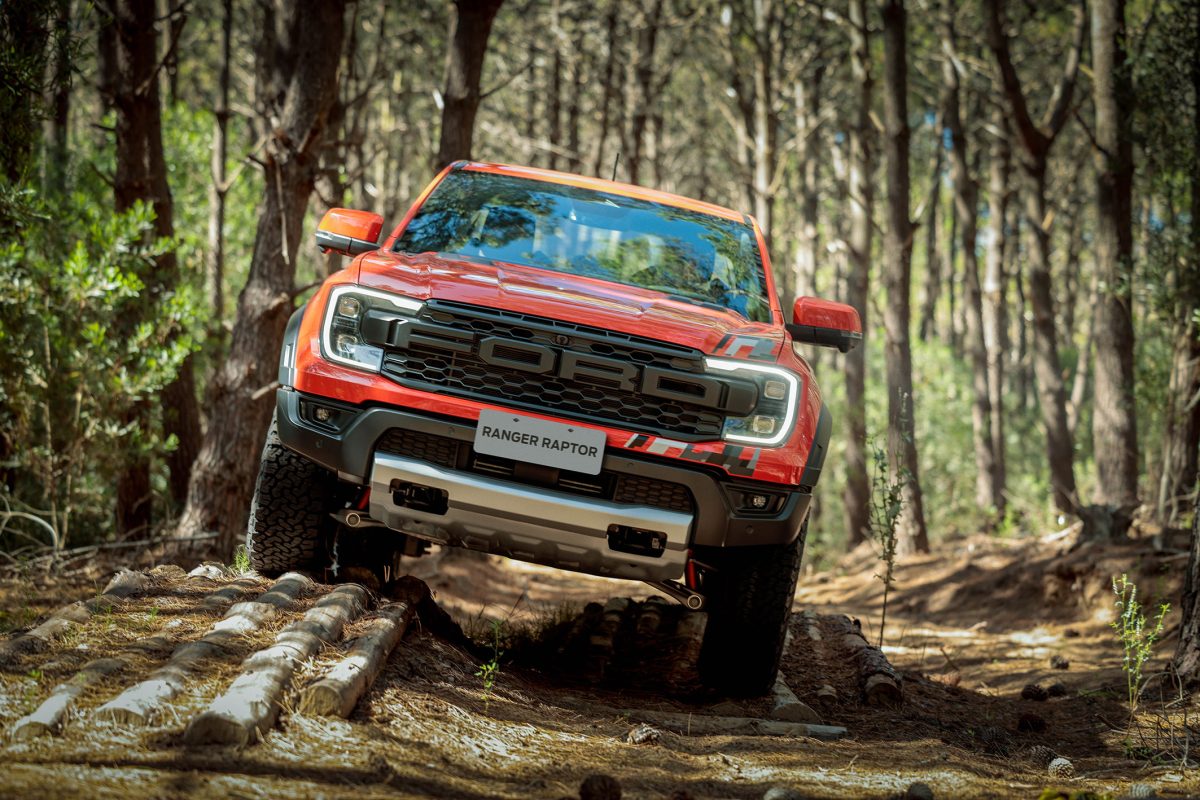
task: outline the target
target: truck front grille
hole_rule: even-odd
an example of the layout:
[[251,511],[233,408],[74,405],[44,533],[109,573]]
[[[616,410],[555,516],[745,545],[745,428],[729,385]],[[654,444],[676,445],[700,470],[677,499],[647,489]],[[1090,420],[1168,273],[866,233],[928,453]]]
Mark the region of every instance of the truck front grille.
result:
[[423,432],[392,428],[377,442],[376,450],[418,459],[450,469],[458,469],[527,485],[537,485],[571,494],[590,496],[630,505],[643,505],[689,513],[694,512],[694,503],[689,489],[684,485],[657,479],[603,470],[599,475],[590,475],[549,468],[535,467],[508,459],[477,454],[469,442]]
[[[533,316],[442,301],[429,301],[418,319],[407,324],[402,334],[385,342],[381,374],[401,384],[415,388],[488,401],[626,429],[695,440],[719,439],[725,422],[723,386],[712,386],[722,380],[703,373],[703,355],[697,350],[613,332]],[[665,388],[657,396],[634,386],[652,371],[666,377],[656,385]],[[566,357],[586,359],[574,372],[559,368]],[[540,358],[556,366],[539,370]]]

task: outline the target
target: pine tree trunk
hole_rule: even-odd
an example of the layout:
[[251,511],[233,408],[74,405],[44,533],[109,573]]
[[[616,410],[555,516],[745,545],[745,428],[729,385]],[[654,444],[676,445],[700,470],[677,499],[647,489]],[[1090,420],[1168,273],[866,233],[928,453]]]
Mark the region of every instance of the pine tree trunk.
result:
[[[154,0],[124,0],[116,5],[115,29],[117,34],[118,70],[114,101],[117,113],[114,199],[117,212],[127,211],[140,201],[154,208],[154,237],[168,240],[174,236],[173,207],[162,143],[161,111],[156,74],[158,66]],[[170,473],[169,486],[173,500],[181,504],[186,495],[188,477],[197,452],[200,435],[200,419],[191,356],[182,363],[176,378],[164,389],[161,405],[164,434],[177,438],[177,448],[166,457]],[[136,456],[119,479],[117,517],[122,533],[148,528],[151,521],[149,459]],[[158,256],[153,270],[144,276],[150,315],[179,282],[179,268],[174,251]],[[149,406],[141,402],[132,422],[144,427],[149,425]]]
[[992,137],[989,164],[989,238],[983,291],[985,302],[983,308],[984,335],[987,352],[989,407],[991,416],[989,425],[992,442],[998,516],[1002,517],[1005,509],[1007,480],[1004,401],[1005,393],[1005,362],[1009,355],[1007,307],[1007,277],[1005,268],[1006,250],[1009,246],[1007,232],[1010,170],[1010,151],[1002,113],[998,109],[993,115],[993,124],[998,126],[999,135]]
[[650,112],[649,105],[655,69],[655,56],[664,0],[651,0],[650,7],[645,12],[645,17],[638,32],[635,58],[631,65],[631,96],[629,100],[629,127],[626,160],[629,182],[636,184],[640,182],[646,131]]
[[[942,287],[941,264],[937,247],[938,225],[938,212],[941,201],[941,188],[944,148],[939,134],[928,202],[928,214],[925,224],[925,288],[918,330],[921,341],[926,342],[934,334],[937,306]],[[940,131],[945,130],[944,124]]]
[[885,235],[883,277],[887,301],[884,305],[885,355],[888,390],[888,451],[893,480],[904,481],[901,494],[903,505],[898,525],[898,553],[928,552],[929,546],[920,481],[915,432],[910,328],[911,324],[911,262],[913,229],[910,213],[910,131],[907,118],[907,15],[903,0],[885,0],[882,5],[884,48],[884,146],[886,171],[888,226]]
[[214,128],[211,163],[212,174],[209,189],[208,253],[208,279],[212,310],[215,322],[214,330],[223,330],[225,302],[224,287],[225,277],[224,229],[227,191],[227,135],[230,116],[229,105],[232,48],[233,0],[222,0],[221,61],[219,71],[217,96],[214,106]]
[[[1175,281],[1176,309],[1171,373],[1168,394],[1167,426],[1164,438],[1163,467],[1157,501],[1158,517],[1165,522],[1174,521],[1186,507],[1186,494],[1196,490],[1200,446],[1200,320],[1195,319],[1195,309],[1200,308],[1200,224],[1195,224],[1200,218],[1200,170],[1192,169],[1190,177],[1191,223],[1190,230],[1191,258],[1184,264],[1177,267]],[[1200,104],[1193,108],[1192,124],[1194,163],[1200,163]],[[1200,99],[1200,59],[1192,58],[1191,69],[1194,96]],[[1196,15],[1195,52],[1200,52],[1200,14]]]
[[67,189],[67,166],[69,159],[68,141],[70,116],[71,54],[71,0],[57,0],[53,42],[54,48],[54,71],[49,105],[47,147],[44,168],[46,192],[55,195],[62,195]]
[[286,322],[292,312],[295,271],[304,214],[314,185],[326,120],[339,94],[337,77],[343,33],[343,3],[329,0],[289,0],[280,6],[273,24],[265,26],[262,57],[270,60],[259,68],[275,85],[263,94],[270,98],[270,112],[279,118],[264,155],[265,179],[261,210],[247,282],[240,295],[228,356],[212,380],[208,401],[215,424],[209,427],[192,477],[187,506],[178,529],[182,538],[212,531],[220,533],[215,547],[222,558],[230,554],[237,538],[244,534],[262,443],[272,416],[278,355]]
[[602,87],[601,113],[595,153],[592,165],[592,175],[605,177],[604,167],[606,166],[605,149],[610,127],[611,109],[615,94],[615,69],[619,44],[618,31],[620,5],[616,0],[612,0],[606,19],[606,33],[607,51],[603,70]]
[[1132,117],[1134,103],[1131,72],[1126,60],[1125,0],[1091,0],[1092,46],[1097,178],[1097,226],[1095,243],[1100,292],[1095,310],[1095,396],[1093,418],[1094,450],[1097,468],[1096,502],[1113,507],[1135,507],[1138,503],[1138,450],[1134,385],[1134,335],[1132,317],[1132,196],[1133,172]]
[[433,169],[437,170],[457,160],[471,158],[475,119],[481,99],[481,76],[491,29],[503,0],[455,0],[448,36],[450,44],[446,64],[443,92],[443,105],[439,145]]
[[1174,666],[1181,680],[1189,687],[1200,685],[1200,486],[1194,486],[1196,493],[1195,513],[1193,519],[1189,561],[1185,575],[1184,589],[1181,607],[1183,617],[1179,633],[1179,639],[1174,660]]
[[[848,181],[850,229],[848,239],[850,265],[846,283],[845,302],[859,311],[864,331],[868,330],[869,281],[872,232],[873,185],[872,144],[874,129],[870,118],[873,82],[870,67],[870,47],[866,0],[849,0],[850,59],[855,95],[854,120],[849,137]],[[847,353],[844,359],[846,387],[846,433],[845,446],[846,482],[844,500],[848,548],[852,548],[870,537],[869,511],[870,499],[866,446],[865,375],[866,345]]]

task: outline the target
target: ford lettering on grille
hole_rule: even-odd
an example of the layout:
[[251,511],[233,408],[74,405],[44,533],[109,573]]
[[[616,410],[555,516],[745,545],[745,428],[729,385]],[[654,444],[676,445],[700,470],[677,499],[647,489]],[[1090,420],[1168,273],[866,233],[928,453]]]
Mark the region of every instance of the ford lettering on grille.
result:
[[[385,349],[382,373],[397,382],[417,388],[431,387],[446,393],[500,401],[512,406],[551,411],[568,417],[614,423],[626,428],[651,431],[694,440],[719,437],[725,415],[746,415],[757,403],[757,389],[752,382],[671,368],[670,364],[699,365],[703,360],[698,352],[666,345],[657,353],[646,346],[636,347],[596,329],[571,328],[570,337],[556,329],[553,321],[455,304],[452,312],[425,313],[417,320],[381,311],[370,311],[362,324],[364,339]],[[565,339],[571,344],[569,349],[556,345]]]

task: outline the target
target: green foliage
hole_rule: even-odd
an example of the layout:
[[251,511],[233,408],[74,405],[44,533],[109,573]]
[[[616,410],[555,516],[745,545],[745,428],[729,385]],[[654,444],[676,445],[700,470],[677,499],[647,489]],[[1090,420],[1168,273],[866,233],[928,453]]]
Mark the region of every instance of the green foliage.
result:
[[1136,708],[1144,685],[1143,668],[1152,655],[1154,646],[1161,636],[1164,626],[1164,619],[1170,608],[1169,604],[1163,602],[1159,607],[1153,623],[1149,625],[1142,606],[1137,598],[1137,587],[1125,573],[1118,578],[1114,577],[1112,581],[1117,617],[1111,624],[1123,649],[1124,655],[1122,665],[1127,681],[1127,699],[1131,714]]
[[235,576],[242,576],[250,573],[252,569],[248,549],[244,544],[240,544],[235,548],[232,563],[226,571]]
[[198,346],[194,340],[196,299],[188,287],[155,297],[146,291],[145,277],[153,271],[156,257],[174,244],[152,238],[153,211],[141,205],[120,216],[79,193],[60,200],[40,198],[25,186],[6,184],[0,188],[0,386],[0,433],[20,504],[37,507],[57,532],[60,546],[67,542],[74,514],[85,513],[89,531],[104,531],[114,478],[132,458],[161,455],[174,446],[156,426],[140,424],[133,410],[156,396],[173,378],[181,361]]
[[505,655],[500,646],[500,637],[504,622],[499,620],[489,620],[492,632],[492,654],[490,660],[482,664],[474,675],[481,678],[483,689],[483,697],[486,707],[490,701],[491,693],[500,672],[500,659]]
[[909,478],[906,470],[901,470],[895,474],[890,473],[887,451],[876,441],[872,441],[873,463],[871,502],[869,518],[872,536],[880,548],[879,557],[884,565],[884,574],[876,576],[884,585],[879,638],[879,647],[883,645],[889,594],[894,584],[894,572],[897,542],[897,526],[903,507],[902,491]]

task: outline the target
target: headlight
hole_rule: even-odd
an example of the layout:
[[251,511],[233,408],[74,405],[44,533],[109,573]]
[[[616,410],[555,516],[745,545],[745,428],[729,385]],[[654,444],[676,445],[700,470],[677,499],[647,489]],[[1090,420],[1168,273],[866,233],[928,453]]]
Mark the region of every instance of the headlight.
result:
[[758,385],[759,400],[752,413],[743,417],[726,417],[722,436],[724,440],[764,446],[778,445],[790,434],[799,397],[800,379],[792,373],[779,367],[722,359],[706,358],[706,366],[709,370],[734,373],[743,378],[754,381]]
[[321,332],[322,355],[328,360],[347,366],[367,371],[378,372],[382,363],[383,349],[366,343],[361,334],[361,325],[366,314],[374,308],[409,315],[418,312],[423,304],[419,301],[397,295],[363,288],[351,285],[335,287],[330,293]]

